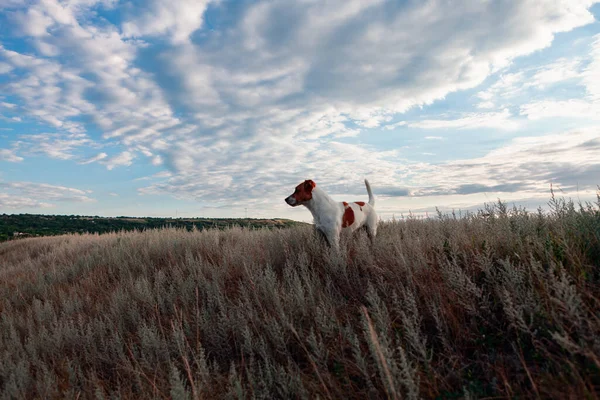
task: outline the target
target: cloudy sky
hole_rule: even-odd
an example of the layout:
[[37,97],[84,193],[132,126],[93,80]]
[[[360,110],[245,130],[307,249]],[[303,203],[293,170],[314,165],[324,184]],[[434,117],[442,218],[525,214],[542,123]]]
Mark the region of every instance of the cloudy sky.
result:
[[368,178],[378,198],[377,208],[384,219],[411,211],[419,213],[436,209],[470,209],[499,198],[534,208],[547,202],[551,184],[560,194],[591,201],[600,182],[600,21],[599,0],[342,0],[338,1],[142,0],[0,0],[0,213],[22,213],[153,216],[283,217],[310,221],[308,210],[288,207],[283,200],[301,180],[311,178],[337,199],[362,200],[367,198],[362,179]]

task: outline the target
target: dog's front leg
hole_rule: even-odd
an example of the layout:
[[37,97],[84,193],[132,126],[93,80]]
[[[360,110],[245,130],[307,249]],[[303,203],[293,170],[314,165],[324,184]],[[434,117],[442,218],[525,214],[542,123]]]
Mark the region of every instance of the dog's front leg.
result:
[[324,240],[326,244],[330,247],[331,247],[331,243],[325,232],[318,228],[315,228],[316,231],[318,236],[321,240]]
[[338,230],[333,229],[325,231],[325,234],[327,238],[328,243],[329,243],[331,248],[333,248],[337,250],[339,250],[340,237],[340,231]]
[[316,228],[317,231],[319,236],[324,239],[328,247],[332,248],[339,249],[339,231],[331,230],[323,230],[319,228]]

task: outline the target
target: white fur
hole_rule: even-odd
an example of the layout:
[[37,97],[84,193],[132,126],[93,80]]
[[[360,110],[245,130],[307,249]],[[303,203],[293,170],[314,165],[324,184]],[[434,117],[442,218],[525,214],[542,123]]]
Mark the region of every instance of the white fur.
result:
[[342,228],[343,215],[345,211],[345,207],[343,203],[334,201],[330,196],[317,186],[312,189],[312,199],[301,203],[309,209],[313,216],[316,229],[323,233],[332,247],[339,248],[339,240],[342,229],[348,229],[353,232],[362,227],[366,227],[371,240],[375,237],[377,232],[377,215],[374,208],[374,198],[368,181],[365,178],[365,183],[369,196],[369,202],[362,207],[355,203],[348,203],[354,212],[354,222],[349,226]]

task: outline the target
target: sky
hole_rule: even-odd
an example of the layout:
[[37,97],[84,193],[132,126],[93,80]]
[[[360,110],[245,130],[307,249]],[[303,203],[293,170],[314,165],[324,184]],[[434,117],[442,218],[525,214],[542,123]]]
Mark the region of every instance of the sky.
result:
[[34,1],[0,0],[0,213],[204,217],[279,217],[310,221],[310,213],[303,207],[291,208],[283,201],[303,179],[310,179],[337,200],[367,200],[363,179],[369,179],[377,200],[376,208],[381,219],[449,210],[474,210],[499,199],[533,210],[548,203],[551,187],[559,195],[586,202],[595,199],[600,175],[600,0],[330,0],[267,1],[221,0],[46,0]]

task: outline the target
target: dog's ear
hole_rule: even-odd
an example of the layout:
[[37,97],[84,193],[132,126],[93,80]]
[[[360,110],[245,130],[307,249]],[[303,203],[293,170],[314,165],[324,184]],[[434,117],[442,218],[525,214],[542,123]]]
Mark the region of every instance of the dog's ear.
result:
[[304,184],[304,188],[306,192],[311,192],[314,187],[316,187],[316,183],[314,181],[310,180],[305,180]]

